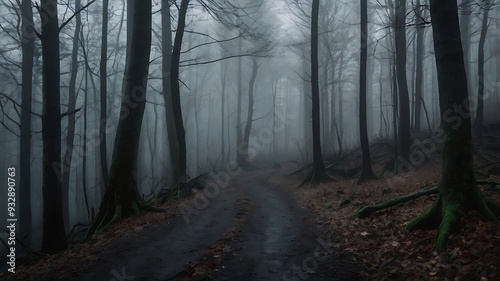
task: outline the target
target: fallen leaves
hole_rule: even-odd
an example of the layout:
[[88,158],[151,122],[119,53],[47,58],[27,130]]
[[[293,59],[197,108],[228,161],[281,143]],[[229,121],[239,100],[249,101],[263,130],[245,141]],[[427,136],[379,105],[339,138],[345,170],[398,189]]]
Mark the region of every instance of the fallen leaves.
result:
[[[316,188],[312,187],[296,189],[297,182],[287,182],[287,189],[296,194],[300,202],[314,211],[318,220],[324,221],[328,231],[335,233],[334,248],[338,251],[352,255],[355,262],[364,266],[365,270],[360,273],[362,277],[371,280],[500,280],[500,224],[483,221],[480,215],[474,212],[464,214],[462,221],[462,229],[450,237],[447,251],[439,254],[434,251],[437,230],[417,230],[411,233],[404,230],[405,225],[430,207],[435,200],[436,196],[427,196],[377,212],[364,219],[348,219],[352,214],[364,205],[377,203],[416,191],[420,187],[438,182],[440,169],[439,163],[431,163],[406,175],[404,184],[393,188],[390,193],[383,192],[387,183],[383,180],[370,181],[360,186],[354,185],[354,180],[343,180]],[[483,190],[487,197],[500,201],[500,194]],[[328,194],[324,189],[331,190]]]

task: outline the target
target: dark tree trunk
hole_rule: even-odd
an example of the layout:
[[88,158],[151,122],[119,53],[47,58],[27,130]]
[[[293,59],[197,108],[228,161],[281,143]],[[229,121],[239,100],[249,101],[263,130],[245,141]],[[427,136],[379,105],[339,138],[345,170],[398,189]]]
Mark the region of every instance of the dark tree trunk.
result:
[[357,182],[359,184],[366,180],[376,178],[371,166],[371,164],[367,126],[367,109],[366,111],[367,103],[367,40],[368,36],[367,31],[367,0],[361,0],[361,43],[360,66],[360,89],[359,110],[360,114],[359,117],[360,139],[362,154],[362,167],[360,176]]
[[[312,106],[311,93],[311,82],[304,78],[303,83],[303,116],[304,120],[303,121],[303,135],[305,148],[306,152],[309,151],[312,140],[311,136],[312,126],[312,119],[311,121],[312,114],[311,110]],[[305,46],[302,49],[302,54],[303,58],[302,61],[302,65],[304,72],[304,77],[308,77],[308,72],[310,69],[310,64],[307,58],[308,53]]]
[[316,184],[327,181],[330,179],[326,172],[322,155],[321,147],[320,116],[320,108],[319,85],[319,74],[318,51],[318,26],[319,4],[319,0],[313,0],[312,5],[311,39],[311,66],[312,100],[312,128],[313,150],[313,168],[311,172],[303,181],[301,185],[309,182]]
[[[439,197],[432,207],[427,212],[408,224],[407,229],[411,230],[417,227],[428,228],[439,228],[436,246],[437,251],[443,250],[448,240],[449,235],[459,229],[460,214],[462,211],[479,210],[488,219],[497,222],[500,214],[499,205],[483,197],[476,184],[473,165],[473,153],[468,97],[468,92],[461,40],[456,0],[431,0],[431,13],[433,28],[434,45],[438,75],[441,117],[443,118],[442,126],[446,140],[443,147],[442,174]],[[459,105],[465,114],[461,114],[459,121],[447,122],[445,116],[454,110]],[[492,211],[498,212],[495,215]]]
[[173,106],[172,101],[171,76],[172,48],[171,16],[169,2],[168,0],[162,0],[161,21],[162,19],[162,78],[163,94],[165,102],[166,124],[171,166],[172,170],[171,174],[172,178],[172,183],[175,184],[179,181],[179,172],[178,168],[179,154],[175,127]]
[[396,70],[399,98],[399,112],[398,135],[398,152],[399,156],[406,160],[408,160],[410,152],[410,120],[409,99],[406,70],[406,25],[405,21],[406,13],[406,0],[396,0],[395,27],[396,60]]
[[32,82],[35,44],[35,38],[32,7],[30,0],[23,0],[21,4],[22,24],[21,42],[22,52],[22,91],[21,114],[20,151],[21,156],[19,174],[23,176],[19,178],[20,182],[19,187],[19,202],[20,234],[23,236],[31,232],[32,225],[31,206],[31,171],[30,167],[31,155],[31,121],[32,99]]
[[102,178],[101,182],[105,185],[109,180],[108,168],[107,159],[107,143],[106,139],[107,115],[107,52],[108,44],[107,40],[108,32],[108,12],[109,0],[103,0],[103,19],[102,30],[101,34],[102,38],[101,43],[100,74],[100,111],[99,134],[99,150],[101,174]]
[[248,165],[249,163],[248,147],[253,120],[254,96],[254,89],[257,76],[258,69],[260,65],[257,62],[257,58],[252,57],[252,73],[249,82],[248,102],[248,106],[246,122],[244,131],[243,136],[243,140],[241,144],[241,151],[238,147],[238,153],[241,153],[245,159],[245,164]]
[[180,95],[179,74],[179,68],[180,56],[185,25],[185,20],[189,2],[189,0],[182,0],[179,12],[178,23],[172,54],[171,69],[170,68],[172,102],[176,135],[178,148],[178,162],[176,163],[178,170],[178,174],[177,178],[181,181],[186,180],[186,169],[187,165],[186,158],[186,148],[185,133],[182,116]]
[[491,7],[491,0],[486,0],[483,7],[484,11],[483,15],[481,31],[478,49],[478,84],[477,107],[476,116],[474,125],[475,129],[475,134],[481,141],[483,132],[484,98],[484,81],[485,83],[484,74],[484,64],[485,60],[484,53],[484,48],[488,26],[488,19],[489,11]]
[[220,138],[221,142],[221,160],[223,164],[225,160],[224,158],[225,156],[225,128],[224,124],[225,118],[225,106],[226,86],[227,68],[227,64],[223,63],[221,65],[221,134]]
[[43,138],[43,175],[42,184],[43,206],[43,221],[42,240],[41,251],[47,253],[54,253],[66,248],[62,201],[61,184],[60,178],[61,174],[61,128],[60,95],[59,32],[57,6],[57,0],[41,0],[42,32],[43,82],[42,140]]
[[[75,131],[75,127],[76,119],[75,114],[69,114],[68,117],[66,143],[66,150],[63,157],[62,174],[62,192],[63,210],[65,227],[66,231],[70,231],[71,226],[69,224],[69,189],[70,185],[69,183],[71,171],[71,165],[73,154]],[[81,17],[79,13],[75,18],[75,28],[73,37],[70,76],[68,95],[68,112],[74,112],[76,107],[76,82],[79,66],[78,62],[79,40],[81,24]],[[80,0],[75,0],[75,11],[78,11],[81,7]]]
[[464,55],[464,59],[465,69],[468,80],[469,93],[472,92],[470,80],[471,76],[470,48],[471,38],[471,33],[470,27],[471,23],[471,16],[473,8],[473,0],[462,0],[460,4],[460,10],[461,14],[460,19],[460,30],[462,41],[462,46]]
[[423,57],[424,49],[424,24],[422,18],[423,16],[422,11],[422,7],[419,0],[417,0],[415,9],[416,9],[417,36],[416,41],[417,46],[416,49],[416,61],[415,94],[415,122],[414,128],[415,132],[419,132],[421,129],[421,121],[422,101],[423,71],[423,67],[424,55]]
[[89,237],[96,231],[103,230],[109,225],[123,218],[140,213],[141,209],[149,208],[141,199],[137,190],[137,164],[141,126],[145,108],[148,71],[151,42],[151,0],[134,0],[133,5],[128,7],[133,23],[128,32],[130,36],[130,55],[128,53],[124,78],[125,84],[119,121],[117,129],[110,172],[110,180],[103,199],[101,203],[99,212],[89,231]]
[[[238,59],[238,66],[237,73],[238,71],[237,90],[237,110],[236,115],[237,113],[236,122],[236,144],[238,148],[243,142],[243,134],[241,126],[242,104],[243,93],[242,90],[242,56],[241,58],[242,52],[242,37],[240,36],[238,43],[238,54],[240,55]],[[245,156],[237,150],[236,157],[237,163],[241,166],[246,166]]]

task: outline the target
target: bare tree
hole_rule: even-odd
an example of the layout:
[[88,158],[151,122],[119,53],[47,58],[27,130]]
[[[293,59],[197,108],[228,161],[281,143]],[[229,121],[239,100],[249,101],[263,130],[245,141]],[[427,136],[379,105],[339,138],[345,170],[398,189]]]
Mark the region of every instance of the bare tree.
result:
[[320,117],[319,85],[318,41],[318,27],[319,5],[320,0],[313,0],[312,5],[311,44],[311,63],[312,97],[312,127],[313,149],[313,166],[312,170],[301,183],[301,185],[308,183],[312,183],[317,184],[331,180],[331,178],[327,175],[323,160],[322,152],[321,148]]
[[488,20],[489,12],[491,8],[492,4],[492,0],[485,0],[483,8],[483,15],[481,31],[478,49],[478,80],[477,108],[475,121],[474,125],[475,129],[475,134],[481,141],[483,132],[484,98],[484,85],[485,81],[484,76],[484,66],[485,60],[484,51],[484,47],[486,39],[486,35],[488,30]]
[[42,252],[49,253],[54,253],[66,248],[67,244],[65,238],[63,215],[61,183],[59,179],[61,174],[60,164],[61,158],[61,123],[60,100],[60,71],[58,9],[56,0],[42,0],[39,12],[42,19],[41,35],[43,63],[43,101],[42,124],[43,152],[43,177],[42,181],[43,209]]
[[[479,210],[487,219],[497,222],[500,215],[500,205],[490,200],[486,199],[477,187],[474,171],[472,142],[467,83],[460,32],[456,0],[431,0],[431,15],[433,26],[433,33],[435,53],[438,74],[441,115],[443,119],[442,126],[444,131],[445,141],[443,149],[442,176],[439,188],[439,197],[429,210],[407,225],[408,231],[417,228],[439,228],[436,246],[436,251],[441,251],[445,248],[450,234],[458,230],[460,222],[460,215],[461,211]],[[455,106],[460,106],[465,113],[458,126],[453,122],[446,122],[444,116],[454,110]]]
[[362,167],[360,176],[356,184],[361,184],[363,181],[376,178],[371,166],[370,152],[369,147],[367,123],[367,109],[366,111],[367,103],[367,46],[368,42],[367,25],[368,14],[367,9],[367,0],[361,0],[361,43],[360,66],[360,89],[359,110],[360,114],[359,117],[360,139],[362,154]]
[[127,56],[127,61],[124,79],[125,84],[119,121],[115,141],[110,171],[110,180],[102,201],[99,212],[88,233],[88,238],[96,231],[103,229],[124,217],[138,214],[142,210],[156,210],[143,202],[137,191],[137,164],[141,126],[145,108],[147,80],[149,68],[149,58],[151,46],[151,25],[152,21],[151,0],[135,0],[128,7],[128,14],[131,15],[132,23],[128,32],[130,36],[129,47],[130,52]]
[[33,78],[33,66],[35,47],[35,36],[31,1],[27,0],[22,0],[21,4],[22,26],[21,35],[22,61],[22,93],[21,110],[20,155],[22,155],[20,162],[20,171],[21,176],[20,181],[19,195],[20,201],[19,207],[20,221],[20,231],[21,235],[25,235],[31,231],[32,220],[31,211],[31,170],[30,166],[31,156],[31,125],[32,97],[33,87],[32,82]]

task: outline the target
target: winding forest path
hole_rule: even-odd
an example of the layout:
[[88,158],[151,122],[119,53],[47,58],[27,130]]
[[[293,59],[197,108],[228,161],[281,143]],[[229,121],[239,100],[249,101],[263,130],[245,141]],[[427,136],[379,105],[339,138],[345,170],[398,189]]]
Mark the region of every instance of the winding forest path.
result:
[[[74,280],[202,280],[208,276],[203,274],[186,276],[186,264],[192,264],[191,272],[204,267],[195,265],[205,260],[206,267],[211,267],[210,274],[212,280],[357,280],[352,266],[336,261],[329,245],[331,237],[321,237],[320,230],[308,212],[299,206],[293,197],[269,182],[270,177],[287,169],[272,169],[272,170],[248,172],[233,177],[228,187],[221,190],[218,196],[210,200],[209,205],[198,214],[189,216],[189,224],[181,216],[177,216],[163,223],[150,228],[140,233],[140,239],[124,237],[103,250],[97,265],[88,272],[74,273]],[[207,249],[212,249],[208,256],[215,257],[216,262],[206,262]]]

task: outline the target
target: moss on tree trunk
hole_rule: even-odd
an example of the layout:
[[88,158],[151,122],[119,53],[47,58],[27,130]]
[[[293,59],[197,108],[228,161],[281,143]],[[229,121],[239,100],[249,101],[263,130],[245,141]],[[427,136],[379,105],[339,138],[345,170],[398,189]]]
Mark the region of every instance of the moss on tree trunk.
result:
[[136,180],[139,143],[142,122],[146,101],[146,91],[151,43],[151,0],[134,0],[128,8],[132,17],[131,30],[128,31],[131,36],[130,44],[127,48],[127,52],[131,52],[127,56],[126,70],[124,75],[125,85],[119,122],[117,128],[111,165],[109,182],[97,216],[90,228],[87,237],[91,237],[93,233],[104,230],[112,224],[123,218],[139,214],[141,210],[161,210],[149,206],[143,202],[138,193]]
[[437,200],[429,210],[408,224],[406,229],[424,228],[428,229],[438,227],[438,233],[436,245],[436,251],[443,251],[451,234],[460,228],[460,221],[461,213],[476,210],[483,214],[485,219],[498,222],[499,210],[494,203],[484,198],[477,186],[473,168],[473,153],[467,85],[460,34],[456,0],[431,0],[431,12],[433,27],[434,46],[438,72],[439,89],[442,124],[446,138],[443,149],[442,158],[442,176],[439,196]]

